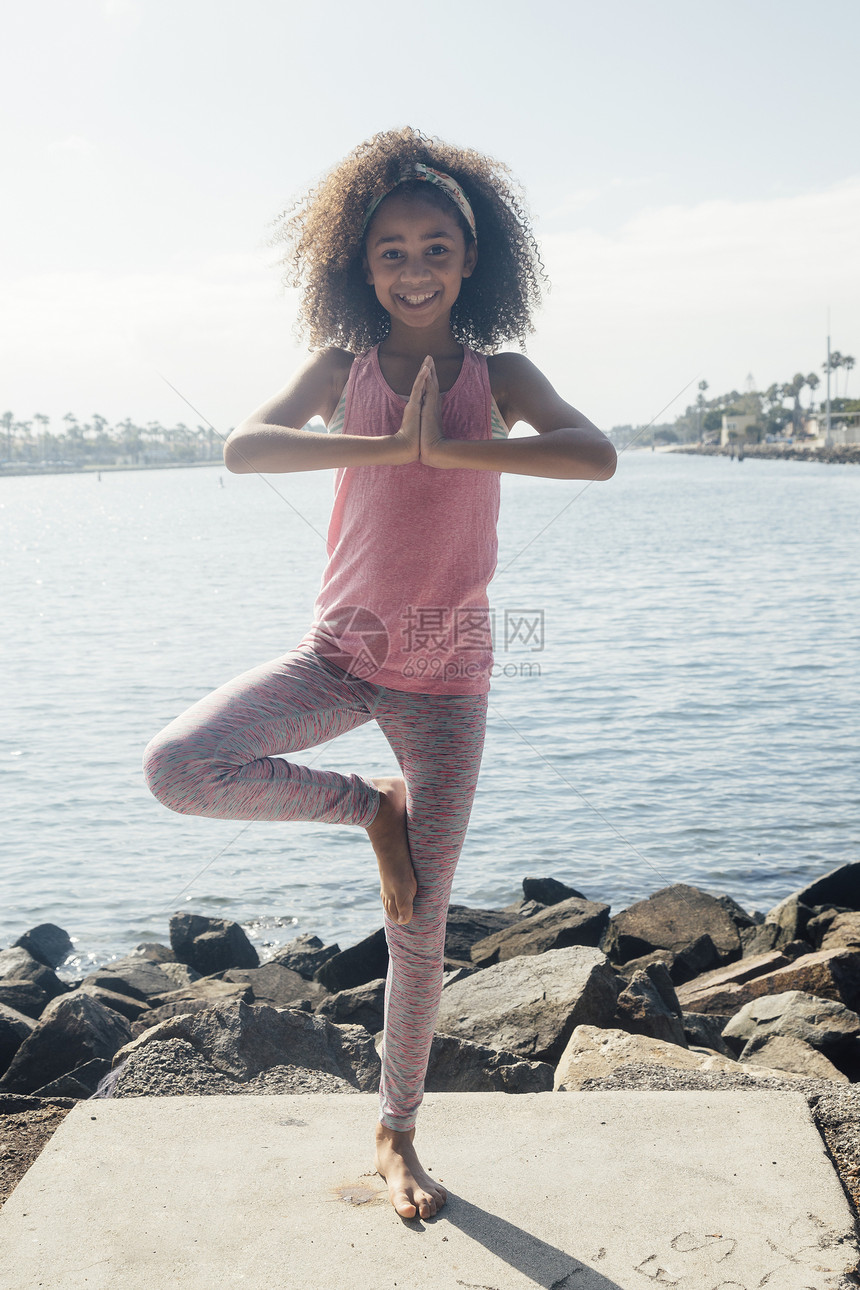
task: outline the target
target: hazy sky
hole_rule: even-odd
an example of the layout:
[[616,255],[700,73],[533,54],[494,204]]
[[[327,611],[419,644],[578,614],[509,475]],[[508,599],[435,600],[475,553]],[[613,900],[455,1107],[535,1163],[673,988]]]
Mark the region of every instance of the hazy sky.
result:
[[[223,432],[282,385],[304,354],[292,335],[294,299],[280,289],[266,226],[286,203],[368,134],[402,124],[492,153],[508,163],[526,186],[553,286],[528,351],[566,397],[600,425],[647,422],[689,382],[707,379],[712,393],[743,386],[749,372],[760,387],[821,367],[830,306],[833,347],[860,356],[860,165],[857,61],[860,7],[855,0],[721,0],[642,0],[400,3],[252,0],[0,0],[3,200],[0,209],[0,404],[24,420],[35,412],[197,424],[199,418],[163,383],[159,371]],[[695,395],[695,385],[662,419],[670,419]]]

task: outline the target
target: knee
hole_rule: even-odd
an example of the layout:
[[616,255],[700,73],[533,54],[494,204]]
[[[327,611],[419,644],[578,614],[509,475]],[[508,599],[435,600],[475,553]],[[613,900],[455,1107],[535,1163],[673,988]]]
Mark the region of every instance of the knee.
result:
[[171,736],[165,730],[149,742],[143,754],[143,771],[146,784],[150,791],[161,804],[179,813],[200,814],[200,801],[203,778],[200,763],[186,741]]

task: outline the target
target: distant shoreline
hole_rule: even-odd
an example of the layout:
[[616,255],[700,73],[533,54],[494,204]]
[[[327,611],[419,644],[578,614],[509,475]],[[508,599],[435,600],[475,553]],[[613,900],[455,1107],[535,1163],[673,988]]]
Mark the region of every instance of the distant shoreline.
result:
[[[824,462],[830,464],[860,464],[860,445],[834,446],[830,448],[816,448],[795,446],[785,447],[774,444],[744,444],[742,445],[744,458],[777,459]],[[732,457],[732,450],[729,446],[697,445],[668,445],[667,451],[696,455]],[[738,456],[738,446],[734,447],[734,457]]]
[[128,471],[214,467],[226,470],[223,461],[195,461],[193,462],[166,462],[139,464],[116,464],[69,466],[50,465],[45,467],[23,465],[11,467],[0,467],[0,478],[9,477],[112,473]]

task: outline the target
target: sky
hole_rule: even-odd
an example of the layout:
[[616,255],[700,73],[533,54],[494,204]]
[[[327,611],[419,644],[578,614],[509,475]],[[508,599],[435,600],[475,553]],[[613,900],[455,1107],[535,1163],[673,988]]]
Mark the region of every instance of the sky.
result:
[[434,0],[434,4],[268,0],[0,0],[0,159],[4,184],[0,213],[0,405],[19,418],[105,415],[109,422],[212,424],[223,434],[281,387],[308,353],[294,333],[295,293],[282,290],[268,227],[281,210],[363,139],[404,123],[506,161],[525,188],[552,285],[527,352],[563,395],[601,427],[672,420],[708,381],[710,395],[821,370],[829,325],[835,350],[860,353],[860,79],[860,7],[855,0],[698,0],[529,0]]

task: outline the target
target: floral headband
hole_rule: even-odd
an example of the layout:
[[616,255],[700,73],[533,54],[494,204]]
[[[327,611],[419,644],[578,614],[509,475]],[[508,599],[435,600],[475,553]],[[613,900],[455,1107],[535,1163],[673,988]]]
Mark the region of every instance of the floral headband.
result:
[[432,168],[421,163],[414,163],[404,169],[397,181],[388,189],[373,200],[367,209],[362,227],[362,237],[375,212],[383,200],[400,184],[415,179],[426,181],[441,189],[456,206],[466,221],[474,240],[477,241],[475,217],[470,203],[457,181],[448,174]]

